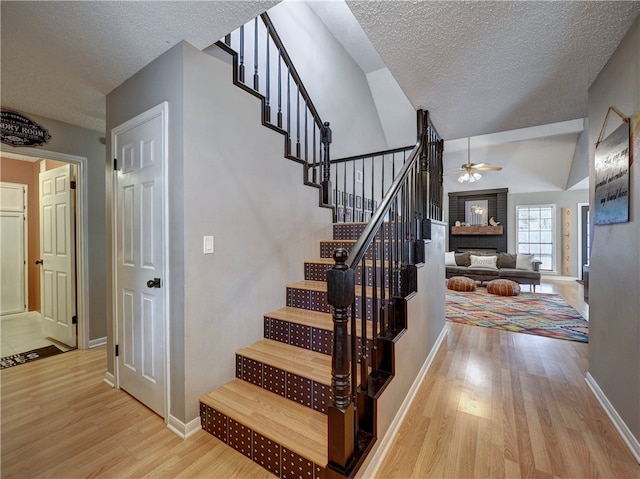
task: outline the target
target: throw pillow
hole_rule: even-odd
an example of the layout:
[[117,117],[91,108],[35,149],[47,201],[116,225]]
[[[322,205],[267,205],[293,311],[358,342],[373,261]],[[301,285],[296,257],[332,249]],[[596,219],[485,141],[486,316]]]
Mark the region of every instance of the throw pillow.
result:
[[507,268],[516,269],[516,254],[503,253],[499,253],[497,263],[499,268]]
[[470,255],[471,264],[468,268],[479,268],[498,269],[496,264],[497,260],[497,256],[482,256]]
[[445,266],[456,266],[455,252],[451,251],[452,252],[445,252]]
[[518,253],[516,260],[516,269],[519,269],[533,271],[533,266],[534,254],[522,254]]
[[457,266],[463,266],[468,267],[470,264],[470,253],[466,252],[464,253],[455,253],[455,258]]

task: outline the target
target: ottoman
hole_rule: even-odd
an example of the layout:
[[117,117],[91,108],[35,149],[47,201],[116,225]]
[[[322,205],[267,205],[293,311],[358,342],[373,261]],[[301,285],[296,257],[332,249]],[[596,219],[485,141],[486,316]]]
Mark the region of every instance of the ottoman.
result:
[[454,276],[449,279],[447,283],[447,287],[452,290],[465,292],[474,291],[476,290],[476,281],[470,278],[462,276]]
[[486,288],[488,293],[494,294],[502,296],[515,296],[520,294],[520,287],[518,283],[510,280],[504,279],[496,279],[487,283]]

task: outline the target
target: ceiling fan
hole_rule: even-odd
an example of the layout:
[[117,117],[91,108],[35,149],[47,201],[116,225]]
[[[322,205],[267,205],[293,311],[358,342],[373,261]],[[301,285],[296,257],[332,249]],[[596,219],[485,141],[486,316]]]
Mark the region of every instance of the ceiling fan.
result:
[[503,169],[501,167],[493,166],[485,162],[476,164],[470,162],[470,136],[468,139],[468,157],[467,162],[457,169],[450,173],[461,173],[457,180],[461,183],[467,182],[472,183],[479,180],[482,176],[479,172],[482,171],[499,171]]

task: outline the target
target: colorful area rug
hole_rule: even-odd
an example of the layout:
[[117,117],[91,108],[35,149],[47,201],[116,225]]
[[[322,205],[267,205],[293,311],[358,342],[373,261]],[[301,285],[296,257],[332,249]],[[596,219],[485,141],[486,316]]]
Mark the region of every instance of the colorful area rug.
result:
[[48,357],[62,353],[63,351],[53,345],[51,345],[46,347],[40,348],[22,353],[17,354],[0,358],[0,369],[3,369],[22,364],[46,357]]
[[561,296],[556,294],[522,293],[518,296],[504,297],[491,294],[480,288],[474,292],[459,292],[447,290],[446,313],[447,320],[458,323],[499,329],[507,331],[524,333],[553,338],[584,342],[588,342],[588,322]]

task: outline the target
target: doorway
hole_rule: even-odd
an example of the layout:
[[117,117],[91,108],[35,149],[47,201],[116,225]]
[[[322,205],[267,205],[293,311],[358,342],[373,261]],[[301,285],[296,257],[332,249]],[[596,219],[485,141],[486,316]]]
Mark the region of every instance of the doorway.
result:
[[[0,152],[4,163],[6,159],[19,163],[31,164],[35,175],[34,181],[36,185],[30,192],[36,196],[35,205],[30,212],[32,220],[38,221],[38,211],[37,188],[39,168],[38,162],[44,161],[53,162],[60,162],[71,166],[75,171],[75,193],[76,203],[73,216],[76,225],[75,230],[72,234],[75,245],[75,266],[74,273],[77,293],[75,321],[77,322],[77,347],[81,349],[89,349],[88,308],[88,289],[87,285],[88,271],[88,253],[86,246],[88,235],[88,226],[87,207],[88,201],[86,185],[87,165],[87,158],[43,150],[20,150],[19,154],[6,151]],[[13,321],[19,324],[18,330],[33,331],[38,329],[34,324],[39,325],[41,311],[39,286],[35,287],[31,283],[27,293],[28,301],[24,312],[2,317],[3,325],[3,340]],[[34,277],[39,276],[39,267],[34,264],[40,255],[38,239],[28,242],[26,249],[28,260],[26,277]],[[56,344],[60,349],[68,350],[71,348]],[[8,170],[3,168],[3,180]]]
[[578,232],[579,236],[578,243],[578,257],[579,261],[578,268],[578,276],[580,280],[584,280],[584,267],[589,265],[590,253],[590,220],[589,203],[578,203]]

